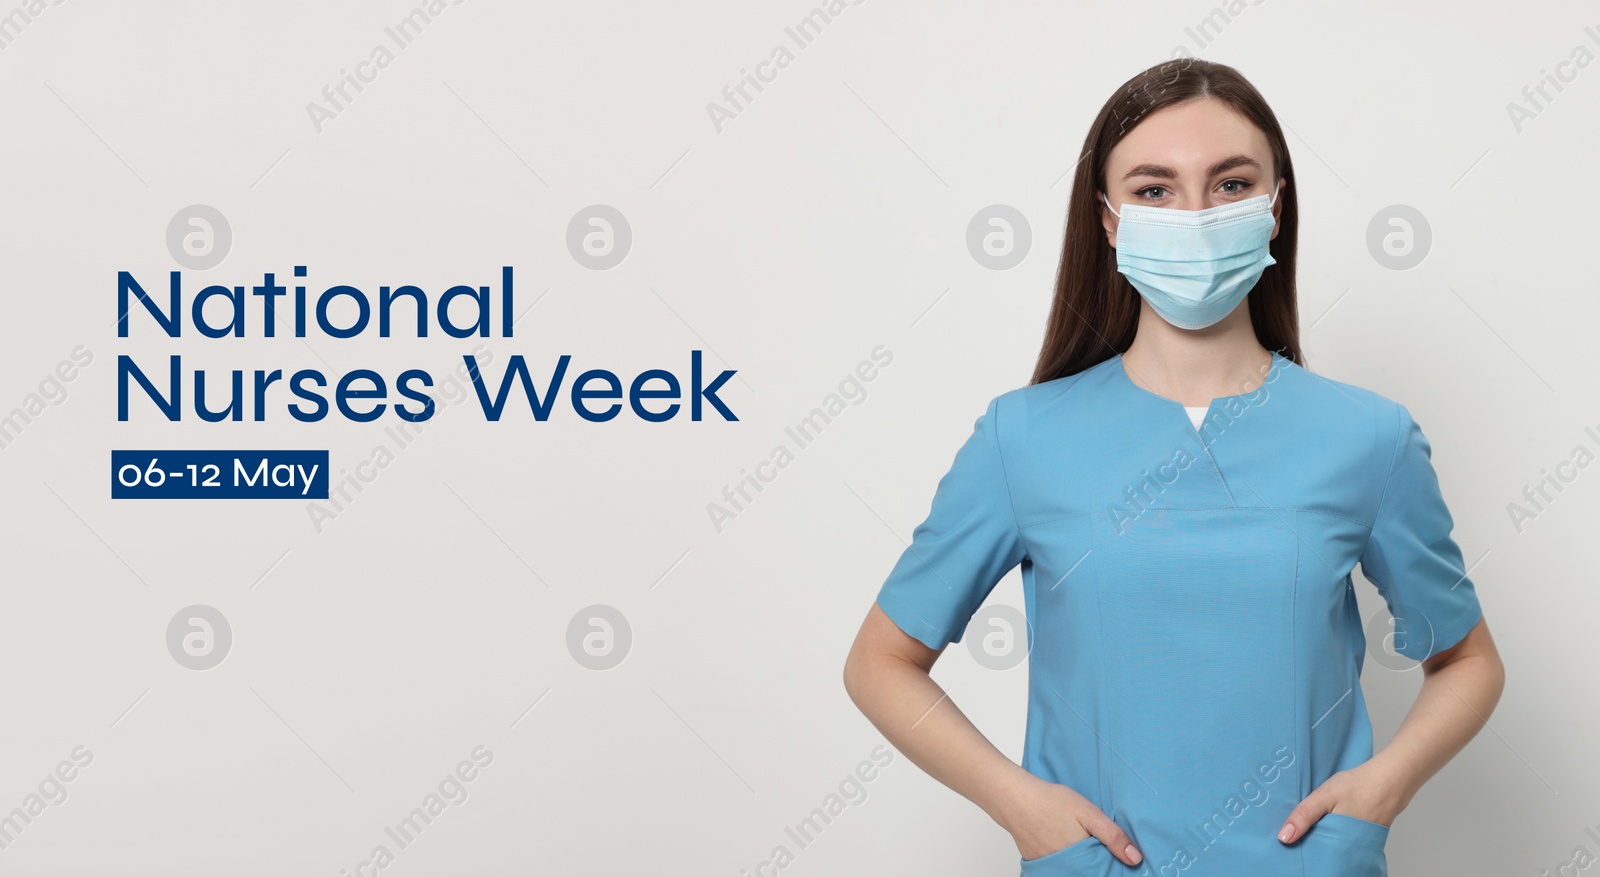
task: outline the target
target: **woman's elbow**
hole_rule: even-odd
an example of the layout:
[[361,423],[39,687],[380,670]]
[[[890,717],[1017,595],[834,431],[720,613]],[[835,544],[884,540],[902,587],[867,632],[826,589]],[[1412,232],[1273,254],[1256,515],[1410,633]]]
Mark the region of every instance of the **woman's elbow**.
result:
[[873,674],[873,666],[876,656],[867,649],[862,634],[858,634],[845,658],[842,669],[842,682],[848,696],[859,708],[862,704],[870,686],[869,681]]
[[1506,685],[1506,668],[1487,626],[1486,619],[1481,619],[1458,644],[1431,657],[1423,663],[1424,674],[1432,674],[1448,666],[1459,664],[1475,668],[1475,672],[1481,676],[1485,689],[1490,693],[1490,704],[1497,702]]

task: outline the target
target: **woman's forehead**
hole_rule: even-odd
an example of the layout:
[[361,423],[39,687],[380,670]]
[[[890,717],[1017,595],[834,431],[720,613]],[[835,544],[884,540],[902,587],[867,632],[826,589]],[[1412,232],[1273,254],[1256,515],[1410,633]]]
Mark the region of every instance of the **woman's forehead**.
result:
[[1203,99],[1161,108],[1142,118],[1112,150],[1106,162],[1107,181],[1113,183],[1131,171],[1146,165],[1168,169],[1179,175],[1209,175],[1213,168],[1233,157],[1242,155],[1255,160],[1265,172],[1271,169],[1271,150],[1265,135],[1253,122],[1224,102],[1212,99]]

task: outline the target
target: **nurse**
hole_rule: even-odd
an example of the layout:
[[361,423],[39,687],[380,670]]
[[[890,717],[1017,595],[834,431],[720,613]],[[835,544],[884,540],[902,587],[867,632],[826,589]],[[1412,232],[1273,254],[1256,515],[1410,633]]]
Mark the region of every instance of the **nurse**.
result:
[[[893,745],[934,778],[976,804],[1014,837],[1023,874],[1080,877],[1116,875],[1383,877],[1389,826],[1423,785],[1475,736],[1500,699],[1504,671],[1457,544],[1425,434],[1404,404],[1307,370],[1299,344],[1295,290],[1297,207],[1294,172],[1281,127],[1257,91],[1230,66],[1186,59],[1146,70],[1117,90],[1090,127],[1071,196],[1060,270],[1042,351],[1030,384],[992,398],[936,488],[929,512],[881,586],[843,668],[850,697]],[[1028,621],[1029,697],[1022,764],[1011,763],[972,724],[928,673],[998,581],[1019,566]],[[1367,646],[1351,577],[1358,565],[1394,615],[1389,647],[1422,667],[1421,691],[1391,742],[1376,754],[1359,679]]]

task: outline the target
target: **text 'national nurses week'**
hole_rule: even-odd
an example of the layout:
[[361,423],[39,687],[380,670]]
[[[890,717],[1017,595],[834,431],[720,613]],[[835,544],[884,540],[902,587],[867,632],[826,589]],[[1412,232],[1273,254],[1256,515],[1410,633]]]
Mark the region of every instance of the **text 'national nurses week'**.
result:
[[[130,271],[117,274],[118,338],[130,337],[130,324],[140,323],[171,338],[182,338],[187,330],[207,339],[262,337],[346,339],[364,335],[425,338],[435,331],[451,338],[488,338],[498,324],[498,337],[513,337],[513,267],[502,267],[499,287],[455,285],[435,295],[415,285],[377,286],[376,296],[350,285],[332,285],[308,294],[306,266],[293,266],[294,285],[286,286],[270,271],[254,286],[207,285],[186,298],[183,271],[171,271],[166,299],[150,294]],[[124,353],[117,360],[118,421],[129,420],[130,398],[144,398],[168,421],[183,421],[187,412],[206,422],[267,420],[269,412],[283,411],[300,422],[319,422],[334,412],[350,421],[371,422],[388,414],[409,422],[428,421],[435,411],[433,375],[423,369],[406,369],[389,379],[373,369],[357,368],[333,377],[316,368],[301,368],[287,375],[280,368],[233,369],[223,373],[184,369],[182,355],[174,353],[164,363],[138,362]],[[486,420],[500,421],[514,392],[522,396],[537,421],[546,421],[562,398],[580,418],[594,422],[612,421],[626,410],[643,421],[665,422],[687,409],[690,420],[701,421],[711,411],[728,421],[739,420],[717,394],[737,370],[723,370],[707,383],[700,349],[693,349],[686,381],[671,369],[649,368],[626,380],[613,371],[595,367],[569,377],[570,354],[560,354],[545,370],[534,373],[520,354],[510,356],[498,382],[480,373],[476,353],[462,357]]]

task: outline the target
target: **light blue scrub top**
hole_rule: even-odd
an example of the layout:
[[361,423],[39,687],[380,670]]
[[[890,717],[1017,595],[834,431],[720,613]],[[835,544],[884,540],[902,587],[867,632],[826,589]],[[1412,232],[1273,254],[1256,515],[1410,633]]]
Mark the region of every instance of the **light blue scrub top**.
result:
[[1388,827],[1342,814],[1326,814],[1293,846],[1275,839],[1291,808],[1333,773],[1359,765],[1372,756],[1372,731],[1359,681],[1366,641],[1350,574],[1358,562],[1396,617],[1392,649],[1417,662],[1457,643],[1482,615],[1431,461],[1430,444],[1405,407],[1376,393],[1316,375],[1276,353],[1264,382],[1253,392],[1214,399],[1198,432],[1181,404],[1134,385],[1118,355],[1077,374],[1007,392],[993,399],[937,487],[929,512],[882,586],[876,602],[901,629],[935,650],[960,640],[970,618],[1001,577],[1020,563],[1029,633],[1029,696],[1022,766],[1041,778],[1075,788],[1122,826],[1145,856],[1137,869],[1123,865],[1093,836],[1021,866],[1023,875],[1074,877],[1113,875],[1383,877]]

